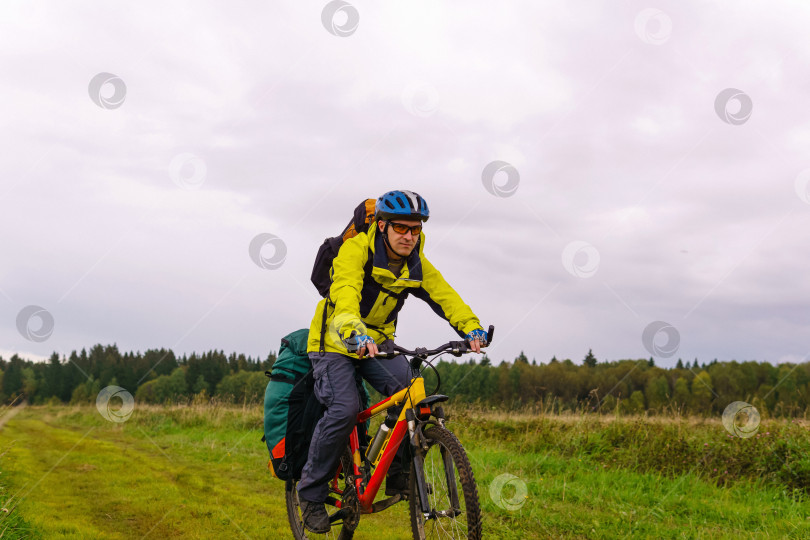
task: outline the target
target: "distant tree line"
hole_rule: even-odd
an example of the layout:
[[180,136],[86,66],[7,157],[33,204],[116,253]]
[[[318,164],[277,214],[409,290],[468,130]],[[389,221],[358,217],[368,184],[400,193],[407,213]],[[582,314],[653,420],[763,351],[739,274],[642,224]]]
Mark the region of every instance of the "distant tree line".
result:
[[148,350],[143,353],[121,353],[115,345],[103,346],[99,344],[89,350],[73,351],[69,357],[61,357],[54,352],[46,362],[33,362],[14,355],[7,361],[0,357],[0,400],[7,402],[22,395],[30,402],[36,404],[48,402],[81,403],[94,401],[102,388],[112,385],[120,386],[132,393],[138,401],[158,403],[183,399],[197,395],[208,396],[218,395],[233,401],[257,400],[262,398],[267,379],[263,371],[270,369],[277,356],[272,351],[264,360],[234,353],[227,355],[222,351],[214,351],[177,358],[171,350],[161,349]]
[[[455,402],[474,403],[508,409],[539,406],[551,412],[582,410],[602,413],[653,414],[673,409],[685,414],[718,415],[733,401],[745,401],[754,405],[763,414],[792,416],[804,414],[810,407],[810,363],[773,365],[765,362],[683,362],[680,358],[674,368],[659,368],[652,359],[607,361],[599,362],[590,349],[581,364],[553,358],[547,363],[530,362],[523,352],[513,361],[493,365],[487,355],[464,363],[440,361],[436,364],[441,380],[441,393],[449,395]],[[263,360],[239,354],[214,351],[177,358],[172,351],[163,349],[121,354],[115,345],[96,345],[88,351],[73,352],[67,358],[54,353],[47,362],[31,362],[14,355],[7,361],[0,357],[0,400],[6,403],[22,396],[32,403],[92,403],[101,389],[110,385],[120,386],[131,392],[139,402],[161,403],[211,397],[234,402],[261,402],[267,382],[264,372],[272,367],[277,355],[272,352]],[[435,386],[435,376],[428,368],[424,373],[428,391]]]
[[[669,411],[705,416],[721,414],[728,405],[735,401],[744,401],[753,405],[763,414],[786,416],[804,415],[810,408],[810,363],[773,365],[766,362],[738,361],[699,363],[697,359],[690,363],[679,359],[673,368],[656,367],[654,358],[598,362],[590,349],[580,365],[568,359],[561,361],[554,357],[546,364],[530,363],[523,353],[513,362],[492,366],[486,355],[479,364],[472,360],[465,364],[440,362],[437,366],[441,379],[441,393],[451,396],[455,401],[474,402],[505,408],[519,408],[538,405],[550,412],[577,411],[582,410],[601,413],[654,414]],[[432,376],[425,373],[426,387],[430,389]]]

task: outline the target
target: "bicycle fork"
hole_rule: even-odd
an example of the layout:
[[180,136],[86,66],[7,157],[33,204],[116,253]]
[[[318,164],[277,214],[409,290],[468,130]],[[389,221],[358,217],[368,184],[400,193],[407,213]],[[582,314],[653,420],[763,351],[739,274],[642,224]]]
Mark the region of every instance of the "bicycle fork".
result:
[[428,496],[428,488],[424,468],[424,459],[423,436],[421,430],[417,432],[413,411],[407,410],[406,414],[411,444],[413,448],[413,459],[416,485],[420,504],[420,509],[426,519],[434,519],[438,517],[454,517],[461,514],[459,499],[455,476],[455,470],[452,458],[442,445],[440,449],[445,473],[445,481],[447,485],[449,502],[452,510],[446,511],[435,511],[431,508]]

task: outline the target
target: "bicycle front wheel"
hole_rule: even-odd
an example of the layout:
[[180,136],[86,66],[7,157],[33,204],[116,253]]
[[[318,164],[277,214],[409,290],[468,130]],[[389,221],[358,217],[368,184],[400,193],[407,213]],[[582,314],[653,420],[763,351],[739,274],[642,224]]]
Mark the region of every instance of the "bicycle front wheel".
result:
[[424,458],[424,473],[429,511],[426,515],[422,510],[417,489],[415,466],[411,466],[410,498],[410,511],[412,530],[415,539],[424,540],[435,538],[458,540],[462,539],[479,540],[481,536],[482,523],[476,483],[469,460],[460,442],[449,430],[438,426],[432,426],[424,431],[429,450],[419,452]]

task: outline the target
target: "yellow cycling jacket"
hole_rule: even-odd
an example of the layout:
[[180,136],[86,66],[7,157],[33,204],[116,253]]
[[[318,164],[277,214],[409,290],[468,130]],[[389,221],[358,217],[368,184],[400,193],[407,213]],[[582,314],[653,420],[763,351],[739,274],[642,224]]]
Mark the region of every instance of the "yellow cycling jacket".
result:
[[350,335],[353,329],[359,335],[368,334],[378,343],[393,338],[398,314],[407,296],[411,294],[427,302],[436,313],[448,321],[462,338],[472,330],[481,328],[479,320],[468,306],[423,254],[425,239],[424,233],[420,233],[420,238],[397,278],[388,268],[388,258],[383,239],[375,220],[367,233],[360,233],[344,242],[333,262],[330,272],[332,283],[327,297],[318,303],[309,331],[307,352],[333,352],[356,357],[356,353],[349,353],[342,340]]

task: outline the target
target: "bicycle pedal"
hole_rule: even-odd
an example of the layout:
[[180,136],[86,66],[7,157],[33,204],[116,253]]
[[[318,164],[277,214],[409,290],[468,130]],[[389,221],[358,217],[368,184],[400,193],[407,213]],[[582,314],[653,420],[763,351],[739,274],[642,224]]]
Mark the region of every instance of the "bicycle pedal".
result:
[[337,511],[329,516],[329,522],[334,525],[336,521],[341,520],[342,520],[347,516],[348,512],[346,509],[340,509]]

